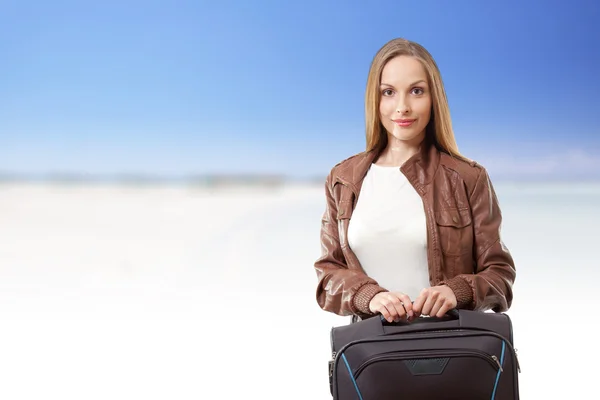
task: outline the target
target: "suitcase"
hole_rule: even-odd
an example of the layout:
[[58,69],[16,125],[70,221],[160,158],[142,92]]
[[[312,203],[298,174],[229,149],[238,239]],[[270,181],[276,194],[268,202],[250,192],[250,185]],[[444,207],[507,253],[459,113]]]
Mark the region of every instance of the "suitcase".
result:
[[331,329],[332,358],[329,362],[329,374],[330,390],[334,400],[377,400],[450,399],[473,400],[485,399],[508,400],[519,400],[518,377],[520,371],[516,351],[513,346],[513,333],[511,320],[507,314],[466,310],[451,310],[443,318],[421,317],[411,322],[388,323],[381,315]]

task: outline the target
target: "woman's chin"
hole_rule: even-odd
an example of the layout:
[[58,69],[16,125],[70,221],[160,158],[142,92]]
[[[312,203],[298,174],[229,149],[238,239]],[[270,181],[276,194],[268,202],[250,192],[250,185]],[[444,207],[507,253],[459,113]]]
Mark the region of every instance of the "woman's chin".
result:
[[402,142],[406,144],[417,144],[421,142],[424,137],[425,131],[418,132],[415,128],[406,128],[396,127],[393,132],[389,134],[389,139],[396,141]]

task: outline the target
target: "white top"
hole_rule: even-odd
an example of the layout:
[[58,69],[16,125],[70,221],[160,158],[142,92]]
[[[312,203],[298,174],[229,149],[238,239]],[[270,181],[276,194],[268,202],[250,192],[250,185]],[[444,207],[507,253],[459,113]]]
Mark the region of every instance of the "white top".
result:
[[364,179],[356,206],[349,223],[348,234],[348,242],[368,276],[376,280],[379,285],[391,291],[406,293],[413,302],[423,289],[430,286],[427,259],[427,232],[423,200],[398,167],[386,167],[372,164]]

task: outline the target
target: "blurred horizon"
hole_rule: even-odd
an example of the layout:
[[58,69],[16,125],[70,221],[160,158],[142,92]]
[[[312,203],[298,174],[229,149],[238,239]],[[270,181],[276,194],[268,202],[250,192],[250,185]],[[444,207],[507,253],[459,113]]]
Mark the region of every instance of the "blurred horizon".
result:
[[[276,188],[290,185],[313,186],[321,187],[325,184],[326,176],[313,176],[299,177],[271,174],[205,174],[174,176],[134,174],[115,174],[99,175],[59,173],[55,174],[9,174],[0,172],[0,185],[7,184],[47,184],[89,186],[100,185],[109,185],[154,186],[158,187],[187,185],[212,188],[223,187],[255,187]],[[552,179],[542,179],[534,177],[495,177],[491,175],[493,186],[506,185],[517,185],[521,187],[527,187],[524,185],[546,187],[550,185],[589,185],[600,188],[600,177],[568,177]]]
[[150,2],[109,0],[98,5],[67,0],[31,2],[4,2],[0,7],[0,88],[0,173],[14,177],[61,175],[96,180],[111,176],[165,177],[171,179],[192,176],[283,176],[294,181],[324,177],[336,163],[364,149],[364,89],[371,59],[383,44],[396,36],[414,40],[429,50],[440,67],[450,105],[455,134],[461,153],[487,167],[493,179],[537,181],[600,180],[600,75],[600,52],[596,27],[600,6],[592,1],[574,1],[567,7],[560,1],[431,3],[415,4],[387,0],[373,4],[339,1],[265,2]]

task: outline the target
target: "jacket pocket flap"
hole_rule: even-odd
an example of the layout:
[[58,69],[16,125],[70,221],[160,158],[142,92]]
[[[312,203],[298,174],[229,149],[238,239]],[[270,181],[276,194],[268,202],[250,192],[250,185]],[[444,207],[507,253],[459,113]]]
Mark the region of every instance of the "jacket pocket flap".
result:
[[470,225],[472,221],[469,209],[446,209],[435,212],[436,223],[441,226],[446,226],[458,228],[462,228]]

